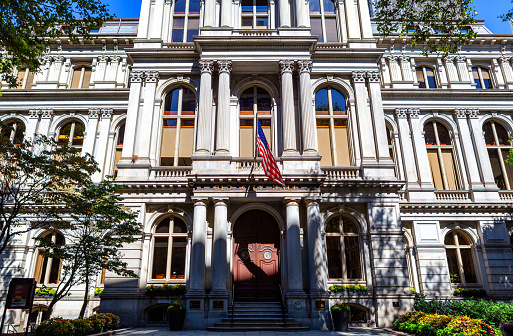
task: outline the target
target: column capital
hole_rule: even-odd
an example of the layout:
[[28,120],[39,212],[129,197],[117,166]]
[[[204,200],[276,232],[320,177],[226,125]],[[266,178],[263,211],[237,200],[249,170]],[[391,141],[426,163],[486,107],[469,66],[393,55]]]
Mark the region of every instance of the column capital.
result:
[[41,116],[41,118],[47,119],[51,119],[52,118],[54,114],[54,110],[52,109],[41,109],[40,108],[39,113]]
[[121,60],[121,56],[117,55],[112,55],[114,56],[110,56],[111,63],[112,62],[119,62]]
[[398,118],[418,118],[418,115],[420,111],[419,109],[409,108],[397,108],[396,110],[395,108],[395,113]]
[[219,197],[221,198],[213,198],[212,200],[214,204],[214,206],[227,206],[227,205],[229,202],[229,198],[223,198]]
[[144,73],[145,72],[136,70],[137,71],[134,71],[130,72],[129,77],[131,83],[143,83]]
[[502,56],[498,58],[499,63],[509,63],[511,61],[511,57],[508,57],[504,55],[502,55]]
[[410,58],[409,56],[405,55],[400,55],[399,58],[401,62],[409,62]]
[[111,118],[113,113],[113,109],[111,108],[107,108],[109,109],[101,109],[101,118],[104,119],[109,119]]
[[30,109],[29,112],[29,118],[34,119],[39,119],[40,113],[40,109]]
[[207,73],[212,74],[212,72],[214,68],[214,62],[211,60],[199,60],[199,64],[201,73]]
[[232,61],[228,60],[219,60],[215,63],[217,63],[219,73],[230,73],[232,69]]
[[365,71],[353,71],[352,74],[352,78],[353,82],[358,83],[365,83],[366,73]]
[[378,71],[367,71],[366,74],[366,76],[369,82],[374,83],[379,83],[381,78],[381,73]]
[[465,63],[467,59],[467,57],[465,56],[458,55],[453,58],[457,61],[455,62],[461,63]]
[[479,111],[479,109],[469,108],[458,108],[453,111],[454,116],[457,118],[465,118],[468,116],[471,118],[477,118]]
[[307,206],[307,207],[314,206],[318,206],[322,198],[320,197],[307,197],[305,198],[305,202]]
[[281,60],[283,61],[279,61],[280,71],[282,75],[285,73],[292,73],[292,72],[294,68],[294,61],[288,60]]
[[443,57],[443,60],[446,62],[453,62],[455,60],[455,56],[448,55],[448,56]]
[[310,60],[302,60],[297,62],[298,68],[300,74],[305,73],[306,73],[310,74],[312,70],[313,66],[313,62]]
[[104,63],[108,62],[109,58],[109,56],[105,55],[101,54],[103,55],[101,55],[97,57],[99,62],[104,62]]
[[283,201],[286,205],[287,206],[298,206],[300,201],[300,198],[290,197],[285,197]]
[[157,71],[145,71],[144,73],[144,77],[145,83],[157,83],[159,79],[159,72]]
[[199,206],[206,206],[208,202],[208,198],[206,197],[193,197],[191,198],[194,203],[194,207]]
[[101,111],[99,108],[90,108],[88,111],[89,120],[90,119],[96,119],[100,117]]

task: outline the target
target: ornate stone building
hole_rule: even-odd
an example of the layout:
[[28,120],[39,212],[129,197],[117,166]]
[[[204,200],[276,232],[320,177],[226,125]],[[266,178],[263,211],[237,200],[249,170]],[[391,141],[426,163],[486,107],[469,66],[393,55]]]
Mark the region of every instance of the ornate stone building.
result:
[[[125,258],[139,278],[123,278],[107,272],[97,284],[105,289],[100,298],[94,297],[88,310],[118,313],[124,324],[138,326],[165,322],[164,310],[170,298],[145,296],[146,285],[186,284],[187,328],[217,327],[240,301],[278,301],[295,322],[313,329],[330,328],[329,306],[340,300],[352,306],[352,325],[385,326],[413,306],[411,288],[431,296],[452,297],[455,287],[482,288],[493,299],[512,299],[513,254],[510,243],[513,170],[505,159],[511,146],[513,98],[512,37],[491,34],[481,21],[471,27],[479,36],[453,56],[424,56],[419,48],[412,50],[405,39],[395,36],[383,39],[377,35],[367,1],[296,0],[292,1],[236,0],[143,0],[140,19],[110,21],[94,33],[94,41],[55,40],[41,72],[35,74],[26,69],[17,74],[22,83],[18,89],[1,88],[0,119],[17,130],[2,133],[15,141],[41,132],[93,154],[103,171],[95,179],[114,174],[126,205],[138,213],[145,230],[142,239],[124,249]],[[17,238],[1,262],[4,289],[12,276],[35,277],[40,285],[54,286],[59,280],[59,262],[42,257],[32,237],[49,233],[39,230]],[[256,122],[260,121],[287,185],[279,188],[263,174],[261,159],[256,157]],[[84,291],[79,287],[56,307],[56,316],[76,317]],[[329,292],[331,285],[366,285],[367,291]],[[39,297],[30,321],[36,322],[48,299]],[[12,315],[12,322],[19,325],[27,312]]]

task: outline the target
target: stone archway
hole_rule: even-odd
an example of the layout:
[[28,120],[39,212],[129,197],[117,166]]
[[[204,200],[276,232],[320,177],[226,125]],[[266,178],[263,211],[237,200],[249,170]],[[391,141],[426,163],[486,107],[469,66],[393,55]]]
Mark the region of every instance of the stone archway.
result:
[[280,297],[280,293],[279,287],[280,281],[280,232],[278,224],[272,215],[265,211],[257,209],[253,209],[245,212],[236,220],[233,231],[234,243],[233,267],[234,299],[238,301],[273,301]]

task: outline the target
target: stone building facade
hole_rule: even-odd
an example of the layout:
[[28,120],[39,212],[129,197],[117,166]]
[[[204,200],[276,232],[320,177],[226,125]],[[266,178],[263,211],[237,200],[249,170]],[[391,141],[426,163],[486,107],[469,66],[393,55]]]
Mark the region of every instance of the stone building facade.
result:
[[[108,273],[99,278],[98,287],[105,287],[100,297],[92,297],[88,312],[103,311],[118,314],[124,324],[138,326],[165,322],[164,309],[171,299],[145,296],[146,285],[185,284],[188,290],[184,300],[188,307],[186,328],[205,329],[226,316],[234,300],[260,300],[277,294],[283,301],[290,317],[313,329],[330,329],[329,307],[337,301],[352,305],[352,325],[387,327],[400,314],[412,309],[412,288],[429,296],[453,297],[455,288],[481,288],[493,299],[511,299],[513,266],[511,207],[513,200],[513,170],[506,162],[513,126],[513,38],[490,33],[481,21],[469,28],[478,32],[477,38],[450,57],[426,56],[398,36],[382,38],[377,34],[368,1],[316,0],[303,1],[225,0],[143,0],[140,19],[111,21],[93,33],[95,40],[76,43],[63,38],[54,42],[45,59],[46,65],[37,75],[26,69],[19,72],[20,88],[1,88],[0,121],[15,126],[15,130],[1,133],[14,141],[40,133],[68,142],[93,155],[103,170],[93,177],[97,180],[115,174],[125,205],[137,212],[145,230],[140,240],[124,248],[125,259],[139,278],[124,278]],[[58,261],[42,258],[33,238],[48,233],[41,229],[16,238],[1,263],[3,291],[12,277],[35,277],[40,285],[55,286],[58,281]],[[256,122],[260,121],[287,185],[278,187],[263,174],[261,159],[256,157]],[[85,289],[78,287],[56,307],[55,316],[77,317]],[[331,285],[366,285],[367,291],[330,292]],[[37,298],[31,321],[37,322],[49,299]],[[11,323],[20,326],[28,311],[11,315]]]

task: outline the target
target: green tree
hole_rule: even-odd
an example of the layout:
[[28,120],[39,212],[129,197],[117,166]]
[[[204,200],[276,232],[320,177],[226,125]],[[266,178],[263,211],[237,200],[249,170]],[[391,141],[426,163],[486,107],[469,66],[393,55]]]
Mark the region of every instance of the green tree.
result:
[[92,28],[99,26],[110,17],[106,5],[102,4],[101,0],[2,0],[0,4],[0,46],[5,47],[5,52],[0,55],[0,72],[4,80],[8,82],[10,87],[15,87],[17,78],[13,74],[14,68],[21,69],[27,67],[35,73],[39,70],[43,62],[42,56],[50,45],[52,39],[57,39],[63,36],[67,36],[74,41],[80,36],[86,39],[90,38],[89,33]]
[[[97,164],[91,156],[87,154],[82,156],[78,150],[66,145],[58,145],[55,140],[42,136],[38,136],[32,139],[22,141],[14,145],[8,137],[0,135],[0,255],[4,251],[13,237],[26,232],[42,225],[46,222],[52,222],[56,220],[59,209],[56,205],[61,203],[62,197],[69,188],[82,186],[90,181],[91,174],[98,171]],[[3,125],[4,132],[7,126]]]
[[68,192],[63,198],[66,210],[61,218],[69,223],[69,227],[61,232],[65,238],[65,245],[60,245],[47,237],[37,238],[39,246],[45,249],[44,256],[52,258],[58,258],[62,263],[61,277],[58,286],[46,313],[45,318],[49,318],[56,303],[63,298],[67,296],[74,285],[85,284],[84,302],[79,317],[84,317],[88,302],[89,294],[102,270],[114,272],[119,275],[137,277],[133,271],[127,269],[127,263],[122,260],[120,249],[125,244],[134,243],[142,232],[141,224],[136,221],[137,214],[132,212],[121,204],[122,199],[116,194],[117,187],[110,179],[97,184],[90,182],[75,190]]

